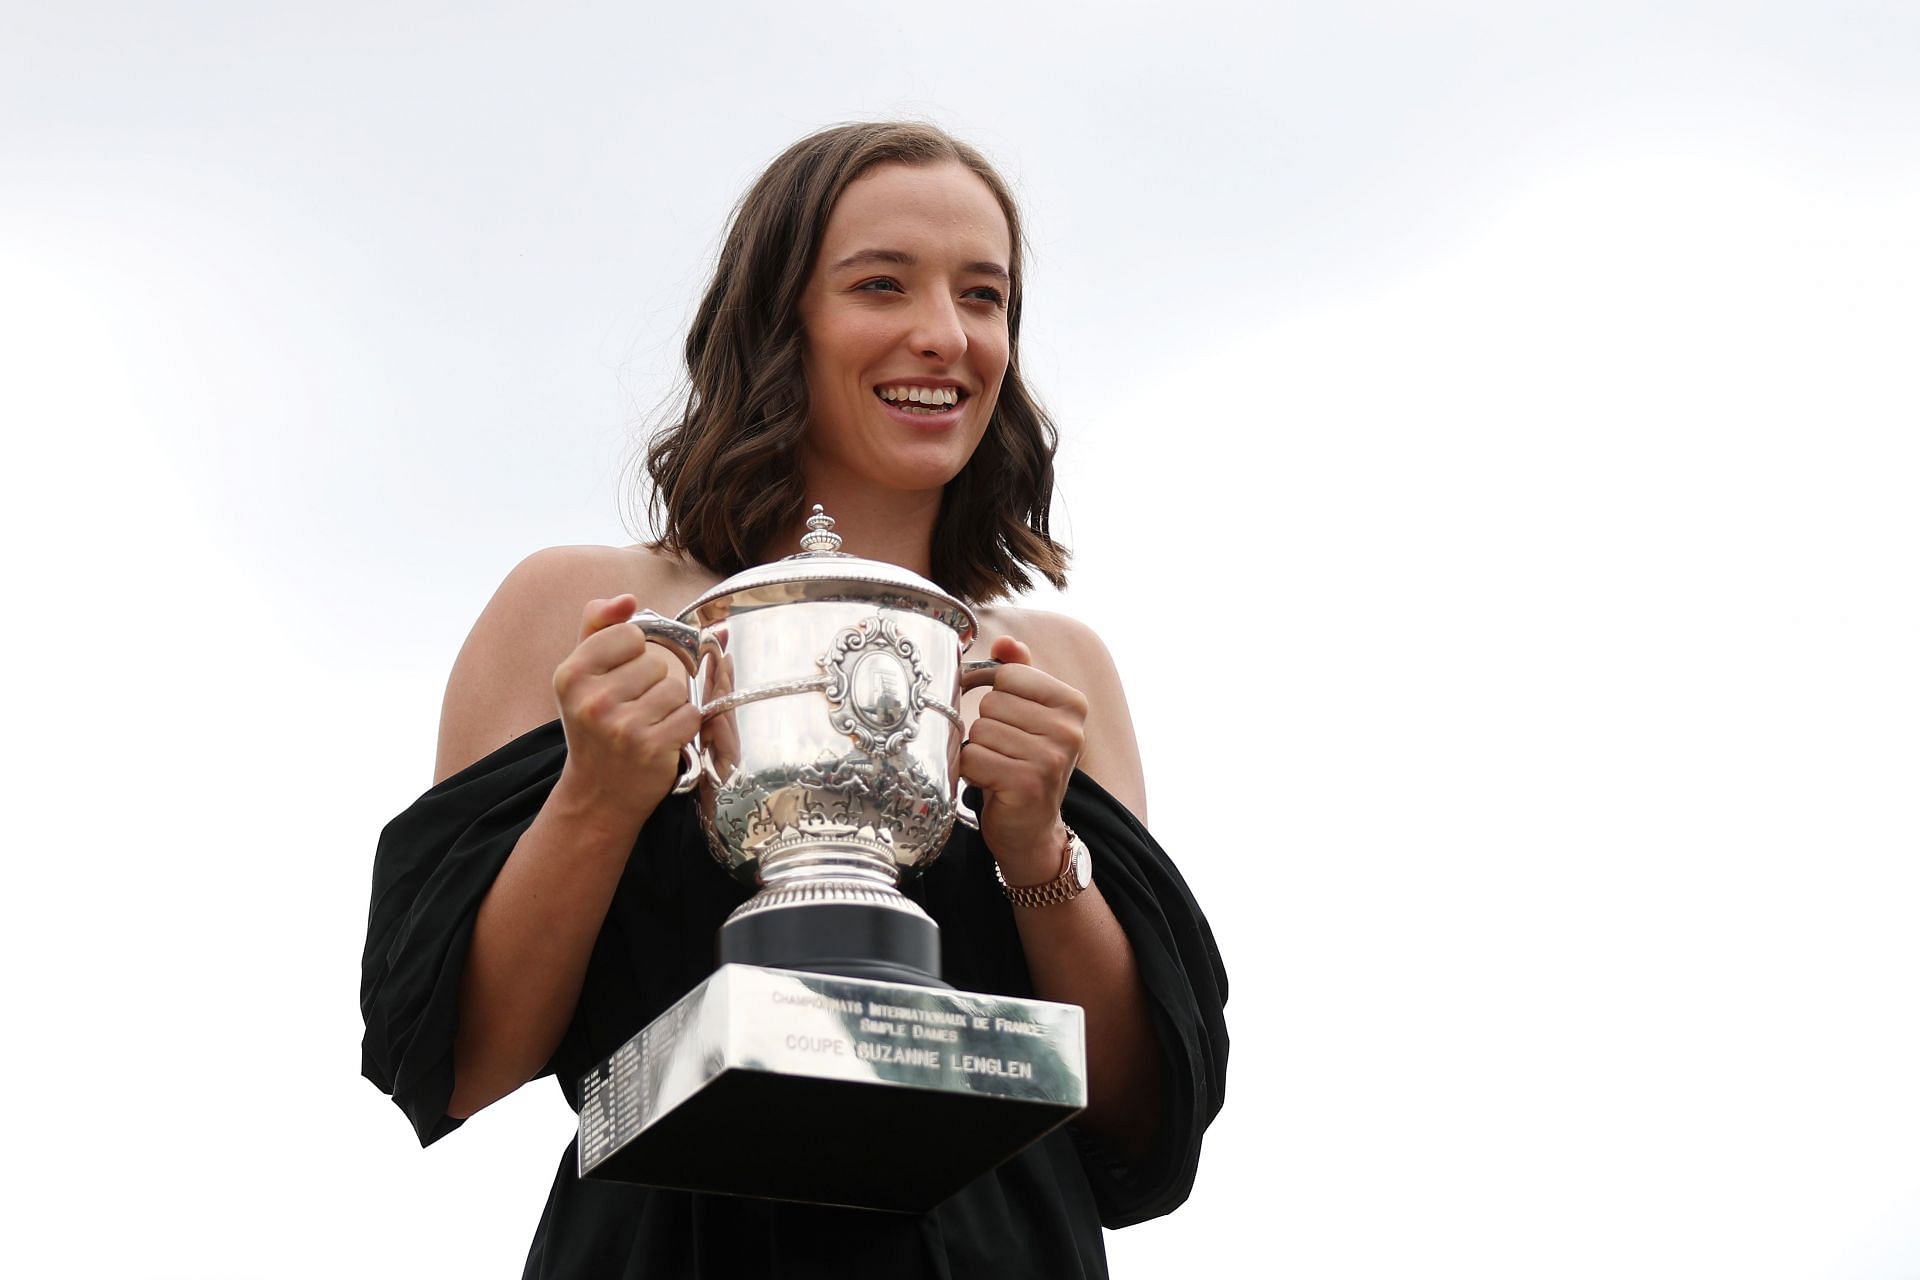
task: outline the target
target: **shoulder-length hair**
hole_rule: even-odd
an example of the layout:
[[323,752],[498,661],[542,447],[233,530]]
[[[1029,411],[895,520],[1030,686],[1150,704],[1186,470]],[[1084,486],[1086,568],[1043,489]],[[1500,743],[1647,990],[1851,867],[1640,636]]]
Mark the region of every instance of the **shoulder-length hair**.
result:
[[945,486],[932,540],[931,576],[960,598],[984,602],[1030,588],[1030,570],[1063,587],[1069,552],[1048,532],[1057,431],[1021,378],[1018,341],[1023,291],[1023,237],[1018,210],[1007,184],[976,149],[925,123],[846,123],[796,142],[761,174],[733,213],[716,268],[685,340],[686,387],[644,453],[651,488],[647,503],[659,549],[689,555],[714,571],[729,574],[754,563],[805,516],[806,493],[795,451],[809,424],[800,302],[831,213],[845,187],[878,164],[959,162],[985,181],[1006,217],[1010,235],[1009,364],[984,438],[962,471]]

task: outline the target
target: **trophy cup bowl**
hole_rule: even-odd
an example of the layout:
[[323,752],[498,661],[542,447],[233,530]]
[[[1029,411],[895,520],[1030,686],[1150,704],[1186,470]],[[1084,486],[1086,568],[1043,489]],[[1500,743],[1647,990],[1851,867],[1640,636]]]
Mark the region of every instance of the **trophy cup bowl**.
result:
[[[719,929],[717,971],[581,1082],[580,1172],[665,1186],[904,1211],[922,1211],[1077,1113],[1085,1104],[1084,1025],[1077,1006],[953,991],[939,977],[939,926],[897,886],[939,856],[955,822],[976,823],[960,799],[961,691],[990,680],[994,663],[963,658],[978,628],[972,610],[931,582],[900,567],[841,554],[831,519],[816,505],[799,555],[740,572],[696,599],[674,621],[645,611],[633,623],[685,663],[702,722],[674,791],[693,793],[715,859],[758,890]],[[877,1136],[907,1124],[946,1135],[937,1159],[901,1163],[882,1152]]]
[[901,875],[922,869],[941,852],[955,820],[975,824],[959,797],[957,764],[965,726],[956,704],[963,688],[990,681],[995,663],[962,661],[978,625],[968,607],[904,569],[839,553],[831,519],[817,506],[799,555],[738,574],[695,600],[675,621],[644,611],[633,624],[677,654],[688,668],[702,723],[675,791],[694,791],[712,853],[730,872],[761,890],[730,917],[720,932],[720,961],[795,967],[850,976],[938,984],[938,930],[921,909],[897,890]]

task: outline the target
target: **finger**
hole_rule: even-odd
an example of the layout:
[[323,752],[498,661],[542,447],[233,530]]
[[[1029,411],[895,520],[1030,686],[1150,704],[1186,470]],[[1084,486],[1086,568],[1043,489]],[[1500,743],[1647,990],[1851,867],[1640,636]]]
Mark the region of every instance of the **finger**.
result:
[[682,745],[691,742],[702,726],[702,720],[697,708],[686,702],[660,721],[661,728],[670,734],[673,740]]
[[1034,734],[1046,735],[1060,726],[1063,710],[1040,701],[996,688],[982,698],[978,711],[978,721],[992,721],[1018,728]]
[[614,671],[583,680],[561,695],[562,714],[575,722],[619,734],[649,729],[673,718],[681,708],[690,706],[687,684],[666,659],[652,654]]
[[667,656],[644,646],[642,651],[626,661],[588,677],[590,691],[615,702],[634,701],[658,686],[664,685],[681,700],[686,698],[687,682],[677,663]]
[[615,597],[589,600],[583,610],[579,639],[583,641],[592,634],[630,619],[638,610],[638,599],[631,594],[623,594]]
[[1023,808],[1036,804],[1057,809],[1060,801],[1059,787],[1048,779],[1048,772],[1037,768],[1035,762],[1007,754],[990,742],[970,741],[962,750],[959,766],[962,777],[969,783],[982,789],[998,802],[1010,803]]
[[[689,689],[685,678],[674,679],[678,667],[667,668],[663,658],[661,676],[642,689],[636,690],[632,698],[636,711],[645,722],[656,723],[666,719],[680,707],[690,704]],[[658,655],[648,654],[648,660],[654,659]]]
[[614,732],[621,735],[636,735],[662,729],[679,744],[691,740],[702,724],[698,709],[688,701],[675,699],[664,684],[654,688],[638,699],[622,704],[606,717],[604,723]]
[[635,629],[613,627],[596,634],[583,643],[555,669],[553,689],[563,708],[571,708],[578,713],[607,714],[660,682],[671,681],[679,665],[667,655],[651,649]]
[[990,656],[1004,664],[1031,664],[1032,660],[1031,650],[1022,642],[1011,636],[1002,635],[994,640],[990,649]]
[[637,628],[611,624],[584,637],[567,660],[584,675],[600,675],[636,660],[647,651],[648,641]]
[[1003,755],[989,746],[969,739],[963,746],[958,762],[958,770],[965,781],[991,794],[1006,789],[1016,777],[1023,775],[1029,767],[1019,761]]
[[1005,759],[1026,762],[1036,762],[1045,759],[1049,753],[1049,739],[1004,723],[977,719],[970,730],[968,741]]
[[1048,706],[1069,709],[1084,715],[1088,705],[1084,695],[1070,685],[1040,669],[1030,665],[1008,664],[998,670],[994,683],[994,690]]

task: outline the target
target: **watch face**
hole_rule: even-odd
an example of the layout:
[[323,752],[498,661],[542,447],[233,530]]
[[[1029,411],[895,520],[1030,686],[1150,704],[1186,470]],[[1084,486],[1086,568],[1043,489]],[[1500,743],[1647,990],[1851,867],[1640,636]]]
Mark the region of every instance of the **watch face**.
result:
[[1091,855],[1087,847],[1076,839],[1073,863],[1073,871],[1076,883],[1079,889],[1083,890],[1090,885],[1092,877]]

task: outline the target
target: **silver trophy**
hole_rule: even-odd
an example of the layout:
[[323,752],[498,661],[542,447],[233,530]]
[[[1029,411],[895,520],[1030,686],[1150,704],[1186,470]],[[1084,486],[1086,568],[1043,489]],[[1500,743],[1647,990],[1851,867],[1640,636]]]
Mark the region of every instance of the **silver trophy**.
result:
[[[902,1211],[923,1211],[1081,1111],[1086,1101],[1083,1013],[1076,1005],[957,992],[939,979],[939,928],[897,885],[939,855],[955,822],[976,822],[960,799],[961,691],[990,680],[994,662],[964,660],[978,623],[968,606],[910,570],[841,553],[832,520],[816,505],[799,554],[738,573],[692,602],[675,621],[644,611],[633,622],[684,660],[703,722],[674,791],[695,792],[712,853],[734,875],[760,888],[719,930],[719,970],[588,1074],[580,1087],[579,1173],[679,1188]],[[908,1159],[892,1136],[908,1127],[921,1139]]]

